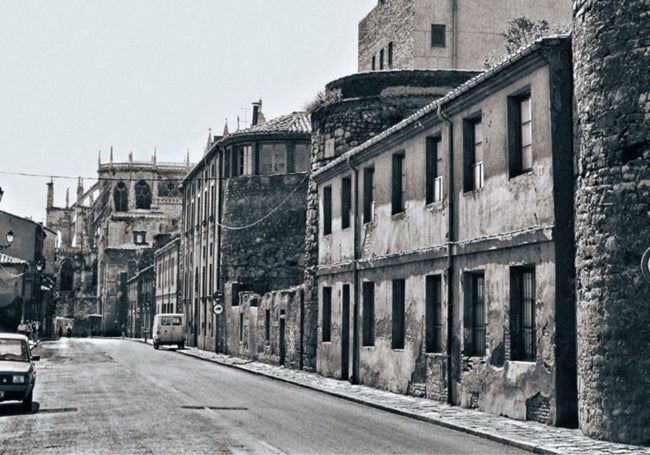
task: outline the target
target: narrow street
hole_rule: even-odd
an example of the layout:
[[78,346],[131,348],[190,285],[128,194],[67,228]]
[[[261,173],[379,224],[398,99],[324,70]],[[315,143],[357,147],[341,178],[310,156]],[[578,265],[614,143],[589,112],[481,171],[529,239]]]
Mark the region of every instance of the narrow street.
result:
[[41,356],[32,414],[24,414],[17,403],[0,403],[0,453],[362,453],[522,453],[516,449],[443,428],[352,403],[285,383],[181,355],[170,349],[155,350],[149,345],[124,340],[64,338],[43,343],[34,351]]

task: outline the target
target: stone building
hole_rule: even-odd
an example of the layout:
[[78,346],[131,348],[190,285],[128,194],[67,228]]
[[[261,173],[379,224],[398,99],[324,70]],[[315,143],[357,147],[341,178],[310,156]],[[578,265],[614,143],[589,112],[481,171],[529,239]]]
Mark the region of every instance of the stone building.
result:
[[507,31],[509,21],[523,16],[533,21],[546,20],[553,27],[569,27],[571,23],[571,0],[379,0],[377,5],[359,24],[359,42],[358,65],[359,72],[394,69],[483,69],[486,57],[505,48],[505,38],[502,34]]
[[158,235],[179,232],[181,213],[181,194],[178,185],[191,167],[189,163],[159,163],[154,155],[151,161],[143,162],[133,161],[131,153],[127,162],[114,162],[112,148],[109,163],[98,163],[98,181],[86,192],[80,179],[77,188],[77,201],[71,205],[67,195],[65,208],[55,207],[53,201],[53,182],[48,183],[47,225],[57,233],[57,269],[58,279],[57,316],[74,319],[76,333],[88,333],[92,325],[97,334],[110,335],[121,334],[121,326],[129,323],[127,283],[138,271],[152,264],[154,240]]
[[[230,133],[226,129],[223,136],[209,139],[203,159],[192,169],[183,182],[184,202],[183,235],[181,241],[181,251],[184,311],[188,319],[188,345],[236,354],[246,353],[248,347],[240,344],[232,327],[238,327],[240,316],[238,305],[240,291],[266,292],[300,284],[303,276],[306,183],[309,167],[310,121],[305,113],[297,112],[266,121],[260,103],[254,103],[251,127]],[[216,301],[224,303],[225,313],[218,317],[211,310]],[[217,298],[217,290],[223,297]]]
[[149,265],[139,270],[130,277],[126,284],[128,299],[128,310],[127,321],[123,328],[125,329],[125,334],[137,338],[151,338],[151,333],[156,307],[155,298],[156,288],[155,284],[156,276],[155,270],[153,265]]
[[[52,297],[51,293],[54,276],[54,254],[55,234],[51,230],[32,220],[0,210],[0,251],[3,263],[0,268],[0,286],[3,290],[0,300],[0,320],[6,317],[4,324],[9,325],[8,330],[15,331],[17,324],[15,320],[38,321],[41,333],[51,335],[53,324],[53,312],[51,302]],[[20,270],[20,276],[15,272]]]
[[573,271],[572,205],[564,195],[572,190],[572,110],[570,43],[568,39],[545,39],[511,57],[506,63],[476,77],[387,130],[313,172],[319,195],[319,219],[317,281],[319,304],[317,369],[320,373],[397,392],[417,395],[510,417],[562,425],[574,423],[576,414],[574,301],[571,291]]
[[577,135],[577,176],[575,198],[576,220],[576,256],[579,396],[581,429],[588,436],[629,443],[650,444],[650,413],[648,389],[650,382],[650,333],[647,325],[650,320],[650,283],[644,281],[641,266],[647,267],[650,232],[650,52],[649,1],[606,2],[575,0],[574,5],[574,65]]
[[180,289],[179,284],[179,260],[180,238],[178,236],[154,251],[154,268],[156,280],[155,293],[155,314],[162,313],[181,313],[182,311],[179,296]]

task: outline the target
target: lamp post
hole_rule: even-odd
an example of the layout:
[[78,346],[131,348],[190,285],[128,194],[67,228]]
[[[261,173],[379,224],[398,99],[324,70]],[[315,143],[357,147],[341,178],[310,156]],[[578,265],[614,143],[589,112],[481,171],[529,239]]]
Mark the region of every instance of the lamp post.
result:
[[10,247],[13,242],[15,237],[13,232],[14,231],[10,229],[7,233],[6,236],[6,244],[0,244],[0,250],[2,250]]

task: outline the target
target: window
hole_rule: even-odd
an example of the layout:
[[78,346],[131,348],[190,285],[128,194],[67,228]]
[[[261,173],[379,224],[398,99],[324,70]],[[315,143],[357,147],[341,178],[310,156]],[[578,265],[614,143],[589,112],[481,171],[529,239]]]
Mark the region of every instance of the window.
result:
[[244,317],[243,313],[240,313],[239,316],[239,341],[242,342],[243,342],[244,329]]
[[242,164],[241,175],[254,175],[254,170],[253,149],[251,145],[245,145],[240,147],[240,154],[242,158]]
[[464,188],[465,192],[477,190],[483,188],[484,181],[483,160],[483,137],[481,116],[466,119],[463,123],[464,167],[465,168],[464,181]]
[[341,198],[341,217],[342,229],[350,227],[351,221],[351,205],[352,201],[351,186],[351,177],[345,177],[342,179]]
[[141,180],[135,186],[134,191],[135,189],[136,207],[138,209],[150,209],[152,201],[152,193],[150,187],[145,181]]
[[134,244],[139,245],[146,244],[146,231],[133,231],[134,240]]
[[405,179],[404,160],[405,156],[403,152],[393,155],[392,182],[392,215],[403,212],[405,208],[405,196],[404,191]]
[[60,291],[72,291],[73,289],[74,273],[74,269],[72,263],[68,261],[62,262],[60,273]]
[[405,342],[405,279],[398,279],[392,281],[392,349],[403,349]]
[[426,203],[438,202],[442,200],[443,169],[442,158],[442,151],[440,146],[441,142],[441,136],[435,137],[428,137],[426,141]]
[[119,212],[124,212],[128,211],[128,188],[124,182],[121,181],[116,184],[113,195],[114,199],[115,210]]
[[467,286],[465,312],[465,328],[470,337],[465,340],[466,345],[465,354],[472,356],[484,356],[486,352],[486,336],[485,313],[484,272],[473,272],[467,274]]
[[426,307],[425,322],[426,352],[442,352],[442,278],[439,274],[432,276],[426,276],[425,293]]
[[431,47],[446,47],[446,26],[443,24],[431,24]]
[[512,360],[532,361],[536,361],[536,334],[535,311],[535,267],[512,267],[510,274],[511,281],[510,310],[510,334],[511,356]]
[[363,341],[362,339],[363,346],[374,346],[375,338],[375,318],[374,313],[375,299],[374,282],[363,282],[362,287],[363,298],[362,309],[362,333]]
[[373,55],[372,57],[371,68],[373,71],[376,70],[376,57]]
[[372,221],[374,214],[374,167],[366,167],[364,170],[363,205],[363,220],[365,224]]
[[322,342],[331,342],[331,301],[332,293],[331,287],[323,287],[322,292]]
[[283,174],[287,173],[287,148],[285,143],[266,143],[261,145],[260,168],[260,173],[264,175]]
[[296,143],[294,149],[294,172],[298,173],[303,172],[308,172],[310,169],[310,144]]
[[532,105],[530,92],[525,92],[524,94],[508,97],[508,117],[509,129],[508,133],[509,151],[510,176],[513,177],[528,171],[532,170],[533,164],[532,129]]
[[392,69],[393,63],[393,42],[389,42],[388,45],[388,57],[387,55],[388,63],[388,68],[391,69]]
[[271,313],[269,309],[265,310],[265,340],[266,344],[270,344],[270,313]]
[[384,69],[384,50],[383,47],[380,51],[379,58],[379,69],[382,70]]
[[331,234],[332,230],[332,193],[331,186],[323,187],[323,234],[326,235]]

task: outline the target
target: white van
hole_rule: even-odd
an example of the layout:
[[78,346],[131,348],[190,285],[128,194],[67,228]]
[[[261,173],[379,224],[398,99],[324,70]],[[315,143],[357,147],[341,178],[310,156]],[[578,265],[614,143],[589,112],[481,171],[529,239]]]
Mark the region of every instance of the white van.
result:
[[185,315],[178,313],[164,313],[160,314],[156,314],[154,318],[152,338],[153,338],[153,345],[155,349],[159,349],[160,345],[171,345],[176,344],[179,349],[183,349],[185,344]]

